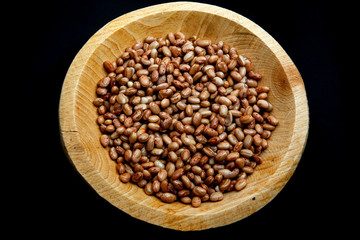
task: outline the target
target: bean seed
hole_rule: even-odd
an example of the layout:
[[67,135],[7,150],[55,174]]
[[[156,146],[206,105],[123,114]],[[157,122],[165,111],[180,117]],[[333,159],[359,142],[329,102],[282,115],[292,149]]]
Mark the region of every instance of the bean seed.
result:
[[241,151],[240,149],[240,154],[243,156],[247,158],[249,158],[253,156],[253,152],[249,149],[242,149]]
[[219,103],[222,104],[226,105],[228,107],[232,105],[232,103],[227,97],[221,96],[219,99]]
[[161,196],[161,200],[166,203],[171,203],[175,201],[176,201],[177,198],[175,194],[170,193],[166,192],[168,193],[163,193]]
[[103,147],[107,147],[109,145],[110,141],[109,135],[105,134],[103,134],[102,136],[101,134],[100,141]]
[[246,136],[243,143],[244,143],[244,147],[247,149],[250,149],[252,145],[253,141],[253,137],[250,135],[246,135]]
[[251,115],[244,115],[240,117],[240,122],[244,124],[248,124],[252,122],[254,119]]
[[231,153],[226,156],[226,160],[229,161],[234,161],[238,158],[239,158],[240,155],[239,152],[233,152]]
[[144,192],[148,195],[153,195],[154,191],[152,189],[152,183],[150,182],[146,184],[144,190]]
[[203,151],[207,156],[211,157],[215,157],[216,155],[216,154],[211,148],[207,147],[206,147],[202,149],[204,150]]
[[219,150],[215,156],[215,160],[218,162],[220,162],[226,159],[227,155],[228,155],[228,151],[223,150]]
[[227,117],[228,113],[228,109],[226,105],[221,105],[219,111],[220,116],[225,117]]
[[133,163],[137,163],[139,162],[141,157],[141,153],[140,149],[137,149],[133,152],[132,157],[132,161]]
[[249,166],[246,166],[242,168],[243,172],[248,173],[246,174],[251,174],[255,171],[254,170],[253,168]]
[[126,183],[130,181],[131,175],[131,174],[126,172],[126,173],[121,174],[119,177],[119,179],[122,181],[120,182]]
[[273,125],[276,126],[279,124],[278,118],[277,120],[273,115],[271,115],[267,117],[268,122]]
[[224,192],[230,185],[231,181],[229,178],[225,178],[227,179],[222,179],[224,180],[220,183],[219,187],[220,191]]
[[201,203],[201,198],[197,196],[193,197],[191,202],[192,206],[196,208],[199,207],[200,207]]
[[223,200],[224,196],[222,192],[213,192],[210,196],[210,201],[215,202]]
[[189,51],[189,52],[185,54],[184,59],[183,57],[184,62],[190,62],[194,57],[194,51]]
[[194,195],[195,194],[197,196],[201,197],[205,195],[206,194],[206,190],[203,188],[199,186],[195,186],[192,191]]
[[136,183],[140,182],[143,178],[143,173],[141,172],[137,172],[133,174],[131,179],[132,181],[132,182]]
[[148,126],[148,128],[155,131],[159,131],[160,129],[160,125],[155,123],[149,123]]
[[239,191],[245,188],[247,184],[247,183],[246,179],[240,179],[236,182],[235,187],[235,188],[238,192]]
[[183,175],[185,171],[184,168],[180,168],[176,170],[175,171],[172,175],[172,179],[174,180],[179,178]]

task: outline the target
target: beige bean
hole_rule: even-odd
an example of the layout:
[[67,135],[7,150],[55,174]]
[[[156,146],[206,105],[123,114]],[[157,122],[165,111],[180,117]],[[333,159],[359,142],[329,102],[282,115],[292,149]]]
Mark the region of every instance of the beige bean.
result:
[[190,117],[192,117],[193,113],[193,109],[192,105],[188,104],[187,106],[186,104],[185,113],[186,115]]
[[160,108],[155,102],[151,102],[149,105],[149,107],[153,114],[154,114],[158,115],[160,112]]
[[244,115],[240,117],[240,122],[244,124],[248,124],[252,122],[254,119],[251,115]]
[[176,195],[168,192],[167,193],[163,193],[161,196],[161,201],[165,202],[166,203],[171,203],[176,201],[177,197]]
[[227,155],[228,155],[228,151],[222,150],[218,150],[215,156],[215,160],[218,162],[220,162],[226,159]]
[[239,152],[233,152],[231,153],[226,156],[226,160],[229,161],[235,161],[238,157],[239,159],[240,155]]
[[171,162],[168,162],[165,168],[165,170],[167,171],[167,175],[170,179],[175,171],[175,164]]
[[261,99],[257,101],[257,105],[261,108],[268,109],[270,105],[269,104],[266,100],[262,99]]
[[176,170],[175,169],[174,173],[173,173],[171,178],[174,180],[178,179],[179,178],[183,175],[185,171],[184,168],[180,168]]
[[195,186],[192,191],[194,195],[201,197],[205,195],[206,194],[206,190],[203,188],[199,186]]
[[271,115],[267,117],[267,121],[272,125],[277,126],[279,123],[278,119],[276,118],[272,115]]
[[253,152],[249,149],[242,149],[241,151],[240,149],[240,154],[243,156],[247,158],[249,158],[253,156]]
[[120,182],[127,183],[129,182],[131,178],[131,174],[126,172],[122,174],[119,176],[119,179],[122,181]]
[[238,192],[239,191],[245,188],[247,184],[247,180],[245,179],[240,179],[236,182],[235,187],[235,188]]
[[152,115],[148,117],[148,121],[151,123],[157,123],[161,120],[160,119],[158,115]]
[[140,149],[137,149],[133,152],[132,157],[131,159],[133,163],[137,163],[139,162],[141,157],[141,153]]
[[223,200],[224,196],[222,192],[213,192],[210,196],[210,201],[215,202]]
[[193,115],[193,123],[195,126],[199,126],[201,122],[202,117],[201,113],[197,112]]
[[246,136],[243,142],[244,145],[243,145],[246,149],[250,149],[253,142],[253,137],[250,135],[246,135]]
[[193,197],[191,202],[192,206],[196,208],[199,207],[200,207],[201,203],[202,202],[200,197],[198,196],[194,196],[196,197]]
[[160,156],[164,151],[163,149],[158,148],[154,148],[153,150],[152,148],[151,154],[154,155]]
[[230,101],[227,97],[221,96],[218,101],[220,105],[221,104],[226,105],[228,107],[232,105],[231,99]]
[[242,168],[242,171],[248,174],[252,174],[254,171],[254,169],[253,168],[249,166],[246,166]]
[[225,117],[227,117],[228,113],[228,107],[225,105],[221,105],[219,111],[220,116]]
[[149,123],[148,126],[148,128],[155,131],[159,131],[160,129],[160,125],[155,123]]
[[159,181],[161,182],[162,181],[166,179],[167,179],[167,171],[165,169],[161,169],[158,174],[157,176]]
[[187,52],[183,58],[183,61],[186,63],[191,61],[194,57],[195,56],[194,51],[190,51],[188,52]]
[[207,147],[206,147],[202,149],[204,150],[203,151],[207,156],[211,157],[215,157],[216,155],[216,154],[211,148]]
[[210,45],[211,44],[211,40],[203,39],[198,39],[196,42],[197,45],[201,47],[206,47]]
[[105,134],[104,134],[100,136],[100,141],[103,147],[107,147],[109,145],[110,141],[109,135]]

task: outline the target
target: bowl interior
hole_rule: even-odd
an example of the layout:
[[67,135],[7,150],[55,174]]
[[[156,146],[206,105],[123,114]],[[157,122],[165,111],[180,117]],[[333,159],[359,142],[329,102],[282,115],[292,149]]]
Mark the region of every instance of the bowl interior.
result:
[[[262,203],[256,201],[266,198],[270,201],[274,196],[270,194],[260,194],[273,187],[274,176],[281,175],[278,171],[280,166],[287,164],[286,155],[291,139],[294,126],[295,114],[295,105],[294,96],[283,67],[274,53],[265,42],[248,29],[233,21],[218,15],[194,10],[192,11],[180,10],[182,11],[168,11],[145,16],[120,28],[112,27],[112,32],[95,50],[91,55],[80,76],[75,95],[75,101],[79,103],[79,107],[75,109],[76,119],[80,139],[85,147],[85,153],[89,161],[107,183],[109,188],[113,188],[118,195],[114,194],[111,198],[125,197],[137,204],[141,204],[144,208],[167,214],[193,216],[204,214],[210,215],[220,212],[224,209],[235,208],[238,220],[245,216],[241,216],[241,210],[245,207],[249,208],[249,204],[243,204],[251,201],[252,213],[262,207]],[[269,148],[262,153],[264,163],[257,166],[255,172],[248,179],[248,185],[243,191],[226,193],[223,201],[214,203],[203,203],[199,209],[177,202],[170,204],[166,204],[154,197],[147,196],[142,189],[132,183],[124,184],[120,182],[115,168],[116,164],[109,158],[108,149],[103,148],[99,142],[100,132],[96,122],[97,116],[97,108],[93,106],[92,102],[96,96],[95,90],[97,82],[106,75],[102,62],[106,60],[114,61],[123,52],[126,47],[131,46],[137,41],[141,41],[147,36],[165,37],[168,33],[181,31],[188,37],[195,35],[204,38],[210,39],[214,42],[221,40],[237,49],[239,53],[251,59],[256,71],[263,75],[263,79],[259,82],[259,86],[270,86],[269,100],[273,105],[274,109],[272,113],[279,119],[280,123],[269,141]],[[115,206],[121,209],[121,202],[111,201]],[[128,213],[132,215],[129,209]]]

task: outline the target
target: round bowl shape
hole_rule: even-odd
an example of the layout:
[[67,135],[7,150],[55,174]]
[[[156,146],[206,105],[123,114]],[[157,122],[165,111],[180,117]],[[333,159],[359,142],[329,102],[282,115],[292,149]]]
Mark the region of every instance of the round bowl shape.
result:
[[[108,23],[90,38],[76,56],[67,73],[62,89],[59,112],[61,136],[65,151],[77,170],[99,195],[118,208],[134,217],[163,227],[185,231],[190,230],[198,230],[221,226],[235,222],[250,215],[264,206],[276,196],[292,175],[301,157],[307,139],[309,119],[306,93],[302,79],[297,69],[289,57],[277,42],[267,33],[257,25],[243,16],[226,9],[206,4],[183,2],[175,2],[144,8],[124,15]],[[273,105],[273,113],[281,121],[269,141],[269,148],[262,153],[264,160],[248,178],[248,186],[240,192],[235,191],[226,193],[223,200],[219,202],[205,202],[197,209],[179,202],[167,204],[152,196],[146,195],[143,189],[131,183],[121,183],[116,168],[116,163],[109,158],[108,149],[103,148],[99,141],[100,133],[97,123],[97,109],[92,103],[96,96],[96,83],[106,75],[103,65],[104,60],[114,61],[119,57],[126,47],[131,46],[137,41],[141,41],[147,36],[166,37],[167,33],[181,31],[188,37],[195,35],[202,38],[210,39],[214,42],[221,40],[238,50],[239,54],[248,57],[252,60],[256,72],[262,73],[263,79],[259,82],[259,86],[269,86],[271,90],[268,99]]]

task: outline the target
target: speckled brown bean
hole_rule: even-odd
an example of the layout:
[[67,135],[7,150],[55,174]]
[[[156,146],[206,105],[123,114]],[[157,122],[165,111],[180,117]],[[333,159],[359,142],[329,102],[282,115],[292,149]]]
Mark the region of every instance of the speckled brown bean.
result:
[[230,185],[231,181],[230,179],[226,178],[227,179],[223,179],[219,186],[220,191],[225,192],[223,191],[227,190]]
[[115,147],[111,147],[109,151],[110,158],[113,160],[116,160],[118,158],[118,154]]
[[141,154],[141,150],[139,149],[137,149],[133,152],[132,157],[131,159],[133,163],[137,163],[139,162],[142,155]]
[[202,197],[206,194],[206,190],[204,188],[197,186],[196,185],[193,189],[192,193],[193,191],[193,195],[194,194],[197,196]]
[[160,129],[160,125],[155,123],[149,123],[148,126],[148,128],[155,131],[159,131]]
[[144,192],[148,195],[153,195],[154,193],[152,189],[152,183],[150,182],[146,184],[144,188]]
[[240,150],[241,157],[242,156],[244,156],[246,158],[251,158],[253,156],[253,152],[249,149],[244,149]]
[[253,168],[249,166],[246,166],[242,168],[242,171],[248,174],[252,174],[254,171],[254,169]]
[[193,116],[193,125],[198,126],[200,125],[202,117],[202,114],[198,112],[196,112]]
[[137,139],[138,141],[142,143],[144,143],[148,141],[150,136],[148,133],[143,133],[141,134],[137,137]]
[[239,191],[245,188],[247,184],[247,180],[245,179],[240,179],[236,182],[235,187],[235,188],[238,192]]
[[159,105],[155,104],[157,103],[151,102],[149,105],[149,107],[153,114],[158,115],[160,113],[160,109]]
[[157,176],[159,181],[161,182],[162,181],[166,179],[167,179],[167,171],[165,169],[161,169],[158,174]]
[[174,180],[175,180],[179,178],[183,175],[185,171],[184,168],[180,168],[174,171],[176,172],[173,173],[171,178]]
[[185,188],[190,189],[192,184],[190,180],[186,175],[182,175],[181,178],[182,181]]
[[119,176],[119,179],[122,181],[120,182],[127,183],[130,181],[131,175],[131,174],[126,172],[122,174]]
[[277,126],[279,123],[278,119],[276,118],[272,115],[271,115],[267,117],[268,122],[272,125]]
[[234,161],[238,158],[239,158],[240,155],[239,152],[233,152],[231,153],[226,156],[226,160],[229,161]]
[[236,168],[237,166],[240,170],[241,169],[245,166],[245,159],[243,158],[237,158],[235,161]]
[[100,141],[103,147],[107,147],[109,145],[110,141],[109,135],[105,134],[103,134],[102,136],[101,134]]
[[167,192],[168,193],[163,193],[161,196],[161,200],[166,203],[170,203],[175,202],[177,198],[175,194]]
[[160,181],[158,180],[154,180],[152,185],[152,189],[154,193],[156,193],[160,191],[161,185]]
[[225,105],[220,105],[220,107],[219,112],[220,116],[225,117],[227,117],[228,113],[228,107]]
[[223,200],[224,196],[222,192],[212,192],[214,193],[210,194],[210,201],[215,202]]
[[143,173],[141,172],[137,172],[133,174],[131,178],[132,182],[137,183],[139,183],[143,178]]
[[254,119],[251,115],[244,115],[240,117],[240,122],[244,124],[248,124],[252,122]]
[[202,149],[204,150],[203,151],[207,156],[211,157],[215,157],[216,155],[216,154],[211,148],[207,147],[206,147]]
[[201,202],[202,202],[200,197],[196,196],[192,198],[191,205],[195,208],[200,207],[201,206]]

